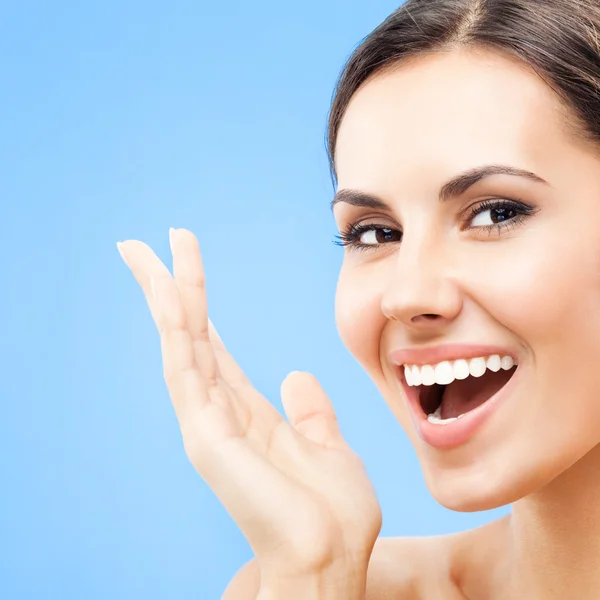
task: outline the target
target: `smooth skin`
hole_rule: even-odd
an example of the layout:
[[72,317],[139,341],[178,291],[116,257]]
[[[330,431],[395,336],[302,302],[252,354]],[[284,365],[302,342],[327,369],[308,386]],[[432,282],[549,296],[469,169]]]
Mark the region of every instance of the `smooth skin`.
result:
[[[341,125],[335,156],[339,190],[357,190],[375,196],[389,206],[384,210],[337,203],[333,213],[340,232],[352,224],[373,224],[373,231],[360,236],[367,249],[346,247],[336,295],[336,321],[342,340],[374,382],[413,444],[431,494],[445,507],[459,511],[487,510],[512,503],[512,514],[475,530],[428,538],[378,538],[366,574],[366,598],[415,600],[579,600],[600,596],[600,250],[600,160],[597,148],[574,137],[566,111],[552,91],[533,71],[513,58],[489,51],[464,48],[421,56],[368,80],[353,97]],[[191,461],[228,509],[259,555],[236,575],[224,595],[225,600],[255,599],[272,549],[290,524],[300,552],[288,551],[285,558],[316,566],[352,538],[363,554],[379,524],[378,506],[360,463],[333,429],[334,454],[297,428],[303,422],[312,431],[310,414],[325,414],[324,422],[333,423],[333,410],[320,387],[308,374],[289,377],[282,389],[289,425],[279,425],[283,434],[275,452],[267,452],[270,432],[277,431],[277,416],[254,390],[245,401],[227,386],[209,411],[206,390],[217,389],[211,369],[195,375],[175,376],[206,368],[207,348],[215,349],[226,378],[242,376],[215,338],[207,343],[205,329],[206,311],[198,252],[191,234],[179,232],[174,247],[175,281],[146,245],[132,240],[123,247],[160,328],[167,379]],[[521,382],[489,421],[466,444],[445,451],[428,446],[417,433],[389,355],[392,350],[450,343],[500,344],[517,352]],[[458,174],[486,164],[502,164],[534,172],[547,184],[503,174],[485,178],[461,195],[442,203],[437,200],[441,185]],[[490,199],[518,200],[535,210],[520,220],[509,215],[504,228],[492,230],[494,210],[469,218],[469,210]],[[267,511],[261,511],[254,484],[259,481],[276,499]],[[295,512],[302,506],[303,524],[313,523],[306,538],[285,510],[286,500]],[[248,413],[265,420],[253,437],[243,434]],[[201,415],[219,420],[218,433],[203,429]],[[159,304],[149,295],[149,276],[159,280]],[[353,486],[350,506],[337,493],[346,485]],[[216,454],[209,443],[216,436],[224,451]],[[229,477],[215,477],[214,465],[224,468]],[[265,527],[273,522],[277,533],[265,538]],[[183,325],[184,314],[192,320],[189,333]],[[381,227],[402,236],[381,236]],[[368,514],[371,526],[357,531]],[[259,516],[258,528],[250,526],[255,514]]]
[[261,598],[338,598],[340,592],[350,599],[363,599],[369,558],[381,527],[381,509],[363,463],[343,439],[330,401],[312,374],[294,372],[282,383],[281,396],[288,421],[255,389],[227,351],[208,317],[205,281],[198,242],[193,234],[185,229],[170,230],[174,276],[148,246],[132,239],[118,245],[119,249],[143,291],[160,335],[165,379],[180,426],[186,454],[197,472],[206,481],[245,535],[255,555],[262,577]]
[[[336,303],[337,326],[347,347],[371,377],[413,444],[431,494],[444,507],[459,511],[481,511],[512,504],[511,516],[470,535],[449,538],[453,577],[468,600],[564,600],[600,597],[600,174],[599,148],[574,136],[568,114],[551,89],[527,66],[513,58],[479,49],[463,48],[419,57],[369,81],[354,96],[340,128],[336,156],[339,190],[352,189],[373,195],[387,204],[388,210],[359,207],[342,202],[335,206],[335,220],[342,232],[351,224],[375,224],[402,236],[366,233],[362,238],[368,249],[347,248],[338,284]],[[396,349],[434,346],[450,343],[503,345],[518,355],[518,386],[468,442],[454,449],[434,449],[417,434],[389,353]],[[457,196],[440,203],[437,196],[444,183],[459,174],[489,164],[506,165],[534,173],[546,183],[509,175],[492,175]],[[488,200],[518,201],[532,209],[532,214],[520,218],[509,211],[501,222],[498,212],[487,209],[471,218],[472,211]],[[420,576],[430,578],[434,563],[422,566]]]

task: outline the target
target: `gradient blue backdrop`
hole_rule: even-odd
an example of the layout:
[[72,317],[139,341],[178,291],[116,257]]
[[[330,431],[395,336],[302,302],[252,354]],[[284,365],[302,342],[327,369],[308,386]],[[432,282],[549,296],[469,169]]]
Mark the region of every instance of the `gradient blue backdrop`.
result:
[[232,520],[188,462],[163,379],[158,337],[140,289],[116,251],[115,242],[133,237],[149,243],[170,268],[168,226],[191,228],[198,236],[205,260],[211,316],[228,347],[258,388],[281,410],[278,386],[291,369],[314,372],[334,402],[346,437],[364,459],[384,510],[383,536],[428,535],[468,529],[507,513],[507,507],[487,514],[457,514],[440,507],[428,494],[413,449],[374,386],[341,343],[334,324],[334,292],[343,250],[331,243],[337,230],[327,205],[333,193],[322,140],[328,107],[337,74],[355,44],[397,7],[392,0],[275,2],[134,1],[42,2],[6,0],[0,4],[0,172],[2,292],[0,463],[0,597],[8,599],[218,599],[232,576],[252,553]]

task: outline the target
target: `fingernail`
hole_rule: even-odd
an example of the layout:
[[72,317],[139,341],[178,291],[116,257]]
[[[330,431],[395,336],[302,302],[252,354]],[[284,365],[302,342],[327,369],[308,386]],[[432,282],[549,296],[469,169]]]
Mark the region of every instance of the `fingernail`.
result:
[[169,237],[171,248],[173,244],[173,234],[175,230],[173,227],[170,227],[169,230]]
[[127,267],[131,269],[131,267],[125,255],[124,251],[122,247],[122,243],[121,242],[117,242],[117,244],[116,244],[121,257],[127,266]]

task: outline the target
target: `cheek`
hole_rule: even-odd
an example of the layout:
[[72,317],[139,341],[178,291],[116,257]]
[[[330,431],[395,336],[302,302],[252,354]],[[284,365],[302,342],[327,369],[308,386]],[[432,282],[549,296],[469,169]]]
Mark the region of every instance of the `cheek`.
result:
[[[358,269],[349,267],[345,264],[341,270],[336,292],[335,305],[336,324],[342,341],[349,351],[367,372],[371,374],[381,369],[380,354],[380,346],[382,331],[385,325],[386,320],[381,310],[381,304],[382,292],[377,285],[377,278],[372,277],[372,273],[367,277],[361,275]],[[365,276],[368,272],[368,266],[365,270]]]
[[[600,403],[596,400],[600,389],[600,370],[589,368],[591,364],[600,364],[600,244],[596,238],[579,229],[579,236],[553,235],[540,229],[531,239],[514,240],[483,249],[468,275],[464,272],[465,289],[476,303],[504,328],[511,332],[523,346],[531,369],[526,400],[520,406],[520,425],[515,428],[520,438],[532,445],[531,431],[538,425],[544,432],[539,434],[540,448],[546,447],[543,440],[553,438],[557,443],[554,447],[564,453],[569,444],[577,456],[579,443],[584,448],[596,444],[600,435],[595,424],[600,418]],[[571,434],[578,431],[576,439]]]
[[468,286],[476,302],[487,309],[491,316],[533,348],[533,354],[537,355],[547,346],[554,347],[559,339],[579,339],[582,343],[594,327],[594,339],[597,339],[600,310],[600,244],[594,240],[561,239],[554,231],[547,230],[523,239],[508,240],[506,244],[491,245],[479,253],[476,263],[472,264],[464,279],[471,282]]

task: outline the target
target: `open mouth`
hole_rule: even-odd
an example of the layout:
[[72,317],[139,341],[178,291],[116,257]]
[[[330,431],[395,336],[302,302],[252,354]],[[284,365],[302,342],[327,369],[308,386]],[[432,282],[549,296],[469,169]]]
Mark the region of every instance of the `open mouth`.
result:
[[515,365],[507,370],[502,369],[496,372],[486,369],[483,375],[477,377],[470,375],[460,380],[456,379],[447,385],[436,384],[412,386],[418,395],[420,405],[425,415],[433,422],[459,418],[483,404],[497,393],[500,389],[504,387],[513,376],[519,365]]

